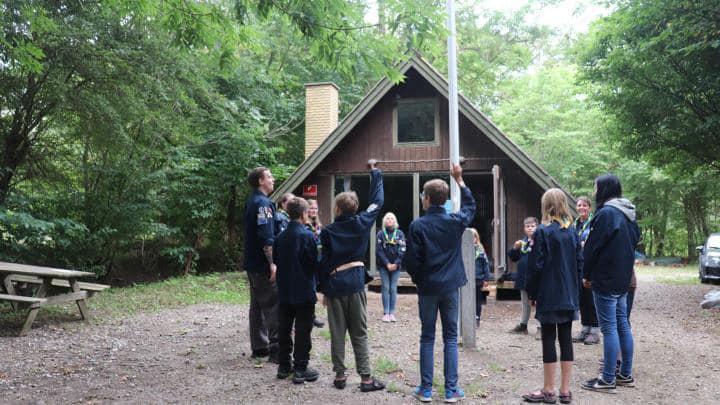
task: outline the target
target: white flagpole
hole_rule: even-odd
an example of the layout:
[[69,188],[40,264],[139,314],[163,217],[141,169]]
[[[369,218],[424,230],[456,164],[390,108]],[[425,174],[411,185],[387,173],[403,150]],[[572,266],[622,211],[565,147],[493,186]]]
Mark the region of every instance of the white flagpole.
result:
[[[448,23],[447,21],[449,34],[448,39],[448,75],[449,89],[448,93],[449,107],[449,137],[450,163],[459,164],[458,107],[456,46],[455,11],[454,0],[447,0]],[[459,185],[452,179],[450,183],[451,189],[451,199],[454,213],[460,210],[460,192]]]

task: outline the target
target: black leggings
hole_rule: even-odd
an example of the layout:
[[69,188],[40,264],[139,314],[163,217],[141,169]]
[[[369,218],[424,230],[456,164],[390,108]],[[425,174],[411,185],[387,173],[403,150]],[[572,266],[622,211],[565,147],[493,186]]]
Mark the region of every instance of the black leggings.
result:
[[556,337],[560,344],[561,361],[574,361],[571,333],[572,321],[559,324],[541,324],[541,332],[543,352],[543,363],[553,363],[557,362],[557,356],[555,343]]

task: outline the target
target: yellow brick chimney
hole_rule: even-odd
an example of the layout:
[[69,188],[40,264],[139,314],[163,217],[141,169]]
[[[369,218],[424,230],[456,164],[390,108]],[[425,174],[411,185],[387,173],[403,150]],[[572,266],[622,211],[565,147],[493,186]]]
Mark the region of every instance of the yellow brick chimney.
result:
[[306,97],[305,120],[305,158],[307,159],[337,126],[338,122],[339,88],[334,83],[328,82],[322,83],[309,83],[305,85]]

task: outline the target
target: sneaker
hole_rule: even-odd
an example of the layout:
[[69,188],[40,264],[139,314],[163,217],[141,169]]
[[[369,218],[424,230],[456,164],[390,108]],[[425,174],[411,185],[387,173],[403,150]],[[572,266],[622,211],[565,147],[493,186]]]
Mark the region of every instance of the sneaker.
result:
[[413,392],[413,396],[417,399],[422,402],[432,402],[432,390],[430,389],[425,388],[421,387],[416,387],[414,391]]
[[635,381],[632,375],[628,376],[625,376],[620,373],[616,373],[616,385],[618,386],[631,387],[635,387]]
[[584,342],[586,337],[588,336],[590,332],[585,330],[581,330],[576,336],[572,338],[572,341],[577,343],[580,342]]
[[600,338],[598,334],[592,333],[588,333],[584,340],[584,344],[587,345],[594,345],[599,343],[600,342]]
[[315,318],[314,317],[313,322],[314,327],[319,328],[323,328],[325,324],[317,318]]
[[311,368],[308,368],[304,370],[295,370],[294,375],[292,380],[294,384],[302,384],[305,382],[312,382],[316,381],[319,377],[319,372]]
[[512,333],[523,334],[527,335],[528,333],[527,324],[520,323],[514,328],[510,331]]
[[385,322],[390,322],[390,316],[388,314],[384,314],[382,318],[382,321]]
[[448,403],[454,403],[459,401],[465,399],[465,395],[464,391],[460,388],[455,389],[457,390],[451,391],[446,391],[445,396],[445,402]]
[[581,384],[581,388],[593,391],[611,393],[616,393],[616,383],[614,382],[609,383],[604,381],[601,376],[587,381]]
[[280,365],[279,364],[278,369],[276,376],[279,379],[286,379],[293,371],[292,367],[288,365]]
[[395,314],[390,314],[389,316],[390,322],[397,322],[397,320],[395,316],[393,315]]

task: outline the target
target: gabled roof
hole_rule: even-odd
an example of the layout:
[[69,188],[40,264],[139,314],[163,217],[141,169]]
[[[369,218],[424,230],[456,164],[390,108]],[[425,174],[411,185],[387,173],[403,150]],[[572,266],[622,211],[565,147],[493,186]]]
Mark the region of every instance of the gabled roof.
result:
[[[330,133],[317,149],[307,158],[275,192],[273,196],[278,196],[287,192],[291,192],[300,186],[302,182],[334,149],[395,85],[386,76],[376,84],[370,91],[351,111],[340,123],[336,129]],[[478,128],[504,153],[536,182],[540,186],[545,190],[553,187],[562,188],[557,181],[535,162],[513,142],[465,97],[459,93],[458,102],[459,111],[474,125]],[[448,99],[448,82],[432,65],[419,55],[415,53],[410,59],[399,66],[399,71],[405,75],[410,69],[414,69],[442,95]],[[570,201],[574,201],[573,197],[565,191]]]

